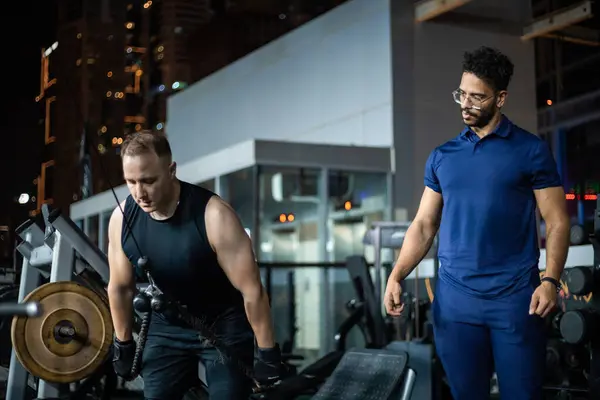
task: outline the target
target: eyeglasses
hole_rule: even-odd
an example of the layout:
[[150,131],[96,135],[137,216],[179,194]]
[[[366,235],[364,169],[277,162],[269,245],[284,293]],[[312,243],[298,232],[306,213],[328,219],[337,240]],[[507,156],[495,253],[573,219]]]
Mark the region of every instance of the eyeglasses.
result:
[[493,95],[487,97],[483,97],[480,95],[470,95],[466,93],[459,89],[458,89],[454,91],[453,90],[452,94],[454,101],[461,106],[467,103],[470,104],[470,108],[477,110],[481,110],[483,106],[483,103],[495,96]]

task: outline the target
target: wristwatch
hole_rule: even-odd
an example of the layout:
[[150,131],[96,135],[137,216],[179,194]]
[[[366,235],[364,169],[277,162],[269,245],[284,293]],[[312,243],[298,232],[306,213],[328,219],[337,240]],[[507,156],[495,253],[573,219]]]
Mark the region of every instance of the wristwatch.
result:
[[561,291],[562,287],[561,283],[557,280],[553,278],[549,277],[543,277],[541,280],[541,282],[545,282],[546,281],[551,283],[556,287],[557,293]]

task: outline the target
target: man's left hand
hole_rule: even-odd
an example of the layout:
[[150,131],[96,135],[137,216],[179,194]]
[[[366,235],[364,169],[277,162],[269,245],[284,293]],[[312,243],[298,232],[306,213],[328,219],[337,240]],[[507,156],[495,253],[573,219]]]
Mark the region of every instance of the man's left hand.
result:
[[548,282],[542,282],[536,289],[533,294],[531,300],[529,312],[530,315],[536,314],[543,318],[544,318],[553,310],[557,303],[557,289],[552,283]]

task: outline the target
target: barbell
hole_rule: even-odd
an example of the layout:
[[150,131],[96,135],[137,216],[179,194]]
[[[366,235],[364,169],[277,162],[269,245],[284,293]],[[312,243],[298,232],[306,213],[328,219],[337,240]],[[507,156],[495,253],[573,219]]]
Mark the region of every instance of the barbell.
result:
[[41,307],[41,313],[38,317],[14,316],[11,328],[11,339],[16,357],[29,373],[45,381],[55,383],[70,383],[79,381],[89,376],[105,362],[110,352],[113,339],[113,328],[109,306],[107,300],[94,291],[83,285],[70,281],[47,283],[37,288],[24,298],[23,302],[38,302]]

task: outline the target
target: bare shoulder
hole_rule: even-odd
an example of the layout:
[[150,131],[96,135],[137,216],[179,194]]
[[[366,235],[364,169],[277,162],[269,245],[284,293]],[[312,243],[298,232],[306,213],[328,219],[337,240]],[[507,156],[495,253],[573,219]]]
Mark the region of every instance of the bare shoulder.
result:
[[120,239],[123,221],[123,212],[125,205],[125,201],[122,201],[119,206],[115,207],[111,215],[109,222],[109,240],[115,240]]
[[209,201],[206,207],[205,214],[205,222],[208,239],[214,249],[217,250],[234,243],[239,243],[247,238],[241,222],[235,210],[224,200],[217,196],[213,196]]
[[207,224],[207,230],[210,225],[230,224],[238,221],[237,215],[235,211],[228,203],[218,196],[212,196],[208,202],[205,211],[205,220]]

